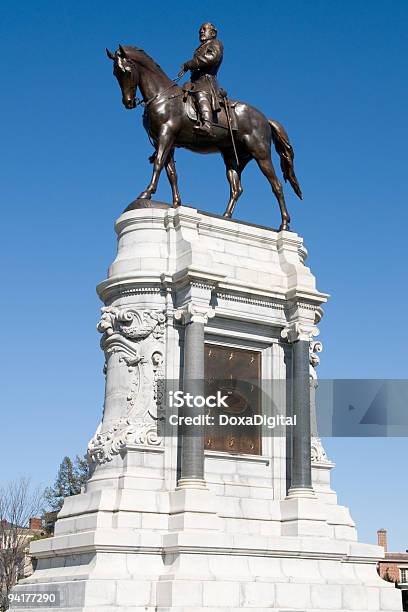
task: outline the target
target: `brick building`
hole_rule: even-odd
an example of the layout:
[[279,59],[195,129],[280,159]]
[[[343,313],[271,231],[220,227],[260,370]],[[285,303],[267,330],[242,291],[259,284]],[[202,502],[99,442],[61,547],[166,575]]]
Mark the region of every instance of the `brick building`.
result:
[[[3,519],[0,526],[0,554],[5,554],[12,549],[16,549],[17,553],[16,580],[31,575],[33,572],[32,560],[29,554],[29,546],[30,542],[33,538],[44,535],[44,530],[42,524],[42,519],[39,517],[31,517],[29,520],[29,525],[25,527],[16,526]],[[0,574],[0,587],[2,584],[2,577]]]
[[382,578],[391,582],[394,582],[397,588],[401,589],[401,592],[403,604],[403,610],[408,612],[408,551],[402,552],[388,552],[387,532],[386,529],[381,529],[377,531],[378,540],[378,544],[384,548],[385,553],[385,557],[378,565],[378,570],[379,574]]

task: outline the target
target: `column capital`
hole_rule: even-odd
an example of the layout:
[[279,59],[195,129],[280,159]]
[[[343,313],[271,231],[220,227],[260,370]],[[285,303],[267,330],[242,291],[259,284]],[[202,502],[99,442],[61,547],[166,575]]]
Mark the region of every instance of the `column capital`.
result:
[[208,320],[215,316],[215,309],[207,305],[197,304],[193,302],[189,302],[185,306],[174,311],[174,318],[179,321],[186,325],[191,322],[203,323],[203,325],[207,324]]
[[310,342],[314,340],[312,339],[320,334],[319,330],[316,326],[297,322],[293,322],[286,327],[282,329],[281,333],[281,337],[291,343],[299,341],[303,341]]

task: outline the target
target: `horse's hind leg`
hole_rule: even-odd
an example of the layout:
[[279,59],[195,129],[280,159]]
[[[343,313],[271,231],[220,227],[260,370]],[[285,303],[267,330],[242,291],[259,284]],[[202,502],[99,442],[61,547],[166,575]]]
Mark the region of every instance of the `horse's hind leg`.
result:
[[243,191],[240,179],[242,171],[247,162],[246,160],[244,164],[237,165],[235,158],[225,155],[223,155],[224,162],[226,167],[226,171],[227,179],[230,185],[230,196],[228,204],[223,216],[230,218],[232,215],[237,202]]
[[173,200],[173,207],[181,206],[181,199],[178,187],[178,179],[176,171],[175,163],[174,158],[174,148],[171,152],[165,165],[167,176],[171,187]]
[[257,164],[270,183],[274,194],[279,204],[281,215],[281,221],[280,230],[289,230],[290,217],[287,210],[282,186],[276,175],[271,158],[270,153],[266,156],[261,158],[256,158]]

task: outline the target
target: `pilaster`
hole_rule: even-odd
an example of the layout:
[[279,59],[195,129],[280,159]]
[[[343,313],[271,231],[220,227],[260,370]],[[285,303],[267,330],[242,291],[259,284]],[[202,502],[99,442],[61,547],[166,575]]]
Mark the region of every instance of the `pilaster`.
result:
[[311,426],[310,393],[309,350],[311,337],[317,336],[319,332],[316,326],[294,320],[282,330],[281,336],[291,344],[293,353],[292,365],[292,394],[293,414],[296,418],[296,424],[292,431],[292,455],[291,484],[288,494],[288,498],[299,497],[313,498],[315,496],[312,485],[311,466]]
[[[198,303],[189,301],[180,309],[175,312],[175,319],[182,321],[185,327],[184,340],[183,391],[195,397],[204,396],[204,327],[209,318],[214,316],[214,309],[210,307],[208,303],[204,305],[202,301]],[[202,424],[192,425],[186,425],[183,420],[181,427],[181,474],[178,484],[178,488],[187,489],[206,489],[204,474],[204,429]],[[204,408],[193,405],[184,409],[183,416],[198,419],[204,415]]]

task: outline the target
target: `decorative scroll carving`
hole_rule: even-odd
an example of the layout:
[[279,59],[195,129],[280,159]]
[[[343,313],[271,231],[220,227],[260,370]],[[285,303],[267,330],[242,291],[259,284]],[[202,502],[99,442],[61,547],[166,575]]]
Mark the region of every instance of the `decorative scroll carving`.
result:
[[[164,399],[164,361],[162,345],[164,341],[166,316],[161,310],[141,310],[130,308],[104,307],[97,328],[102,334],[101,345],[106,357],[105,369],[107,378],[114,386],[119,379],[118,388],[123,387],[123,375],[121,367],[126,367],[128,379],[128,390],[123,397],[123,406],[120,417],[115,420],[109,418],[111,413],[110,398],[105,399],[104,417],[102,422],[88,446],[88,453],[91,459],[99,463],[110,461],[126,444],[157,446],[163,443],[157,432],[157,422],[160,418]],[[104,430],[104,422],[109,424]],[[117,412],[117,405],[112,409]]]
[[327,455],[320,438],[318,435],[316,408],[316,390],[318,386],[318,380],[316,368],[320,365],[320,358],[318,353],[322,352],[323,346],[321,342],[317,341],[310,337],[309,346],[309,357],[310,389],[311,411],[311,431],[312,435],[311,442],[311,458],[312,464],[321,463],[326,463],[332,465]]
[[153,367],[154,375],[154,385],[153,389],[155,402],[156,402],[158,411],[162,410],[163,403],[164,399],[164,367],[163,369],[164,360],[163,355],[159,351],[155,351],[152,356]]
[[316,354],[322,352],[323,346],[321,342],[310,339],[309,351],[310,363],[310,374],[311,378],[317,378],[316,368],[320,365],[320,357]]
[[140,310],[129,308],[103,307],[101,319],[96,328],[103,334],[101,343],[103,344],[109,336],[118,333],[130,340],[141,340],[152,334],[154,338],[161,339],[164,335],[165,328],[164,325],[166,319],[164,313],[158,310]]
[[111,461],[121,450],[127,443],[136,444],[158,446],[161,442],[157,435],[157,429],[155,423],[133,423],[127,418],[121,418],[118,422],[106,431],[102,433],[100,424],[94,436],[88,445],[88,455],[96,462],[102,464]]
[[311,459],[312,463],[331,463],[329,460],[320,438],[318,437],[312,437],[311,444]]

